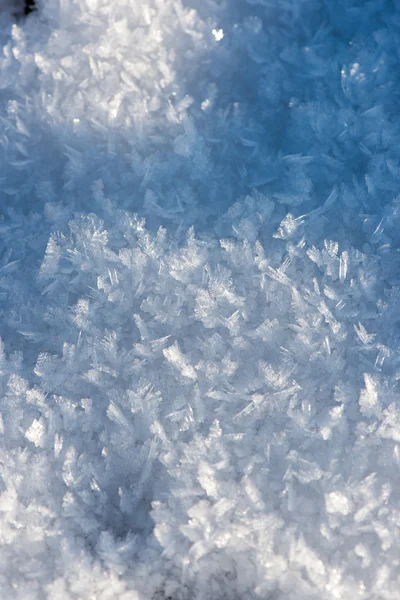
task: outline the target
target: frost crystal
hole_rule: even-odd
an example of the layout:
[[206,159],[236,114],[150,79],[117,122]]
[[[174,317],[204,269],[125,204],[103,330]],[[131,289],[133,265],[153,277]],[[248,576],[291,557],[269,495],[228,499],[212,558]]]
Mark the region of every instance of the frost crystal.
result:
[[400,6],[386,0],[223,0],[36,0],[36,10],[24,19],[22,3],[0,1],[0,514],[0,596],[6,600],[257,600],[398,600],[400,585],[400,514],[398,509],[400,452],[400,171],[398,89]]

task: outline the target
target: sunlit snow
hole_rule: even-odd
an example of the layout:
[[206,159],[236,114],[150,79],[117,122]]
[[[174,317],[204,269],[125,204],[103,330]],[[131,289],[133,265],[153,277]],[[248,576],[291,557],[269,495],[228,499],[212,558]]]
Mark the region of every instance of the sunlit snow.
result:
[[0,576],[1,600],[400,600],[400,586],[400,4],[384,0],[36,0],[36,10],[25,18],[15,2],[0,1]]

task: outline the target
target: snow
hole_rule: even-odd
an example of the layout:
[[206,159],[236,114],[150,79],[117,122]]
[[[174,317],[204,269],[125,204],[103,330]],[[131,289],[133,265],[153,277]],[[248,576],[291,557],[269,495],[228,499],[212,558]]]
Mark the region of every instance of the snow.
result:
[[37,0],[37,10],[24,19],[16,4],[0,2],[0,596],[6,600],[345,600],[398,600],[400,581],[400,388],[400,222],[399,7],[388,0]]

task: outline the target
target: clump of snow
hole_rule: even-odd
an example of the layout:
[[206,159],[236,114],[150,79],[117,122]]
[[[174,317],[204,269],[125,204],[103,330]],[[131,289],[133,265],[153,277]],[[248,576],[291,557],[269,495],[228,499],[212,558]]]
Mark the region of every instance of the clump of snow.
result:
[[36,12],[22,21],[0,5],[0,153],[0,590],[6,600],[133,600],[312,599],[397,600],[399,595],[400,341],[400,182],[398,93],[399,9],[389,1],[249,0],[85,0],[38,0]]

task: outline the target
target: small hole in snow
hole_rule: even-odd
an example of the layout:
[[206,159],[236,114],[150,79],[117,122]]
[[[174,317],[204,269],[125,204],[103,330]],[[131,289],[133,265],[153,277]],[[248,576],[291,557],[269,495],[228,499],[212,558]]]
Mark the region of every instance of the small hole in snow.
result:
[[34,11],[35,9],[35,0],[25,0],[24,5],[24,14],[27,15]]
[[25,0],[24,3],[24,15],[28,15],[35,10],[35,0]]

